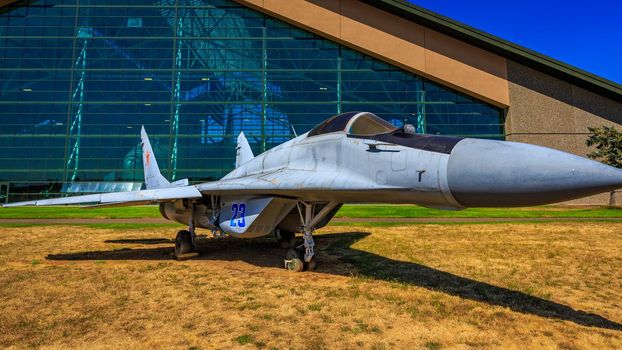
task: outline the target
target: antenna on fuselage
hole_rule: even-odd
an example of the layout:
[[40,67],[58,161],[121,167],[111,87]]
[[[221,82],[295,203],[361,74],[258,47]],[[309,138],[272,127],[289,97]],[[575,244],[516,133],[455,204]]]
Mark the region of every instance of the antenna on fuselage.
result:
[[298,136],[293,124],[290,124],[290,125],[295,136],[295,137],[299,137]]

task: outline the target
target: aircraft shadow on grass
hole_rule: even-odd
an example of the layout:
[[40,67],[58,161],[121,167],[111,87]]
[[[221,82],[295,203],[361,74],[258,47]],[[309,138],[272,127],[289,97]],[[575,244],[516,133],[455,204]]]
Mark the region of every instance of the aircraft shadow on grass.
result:
[[[382,280],[399,282],[428,289],[471,300],[509,308],[514,311],[549,318],[570,321],[580,325],[617,330],[622,330],[622,324],[611,321],[599,315],[574,309],[568,306],[517,291],[456,275],[419,264],[394,260],[371,253],[349,248],[356,242],[370,234],[366,232],[350,232],[342,233],[316,235],[316,252],[319,263],[316,272],[340,275],[358,274],[362,276]],[[284,251],[277,247],[273,239],[214,239],[204,240],[199,237],[198,246],[202,254],[191,260],[243,261],[260,267],[282,267]],[[170,260],[173,247],[129,248],[124,246],[115,250],[82,252],[48,255],[48,260]],[[132,244],[149,245],[174,242],[163,237],[150,239],[121,239],[105,241],[106,243],[128,245]]]

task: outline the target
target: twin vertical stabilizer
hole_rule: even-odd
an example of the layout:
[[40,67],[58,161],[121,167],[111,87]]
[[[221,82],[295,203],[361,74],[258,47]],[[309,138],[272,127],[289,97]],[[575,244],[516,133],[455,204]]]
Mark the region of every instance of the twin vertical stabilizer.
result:
[[243,132],[241,132],[237,138],[236,157],[236,162],[235,167],[238,168],[238,167],[254,158],[253,153],[248,141],[245,136]]
[[142,154],[146,189],[151,189],[175,187],[186,186],[189,184],[187,179],[180,180],[170,183],[161,173],[155,157],[155,155],[144,127],[141,128]]
[[[146,189],[153,189],[186,186],[188,185],[188,179],[179,180],[172,183],[167,180],[161,173],[147,134],[143,125],[141,129],[142,154]],[[236,168],[254,158],[254,156],[248,141],[242,131],[237,138],[236,157]]]

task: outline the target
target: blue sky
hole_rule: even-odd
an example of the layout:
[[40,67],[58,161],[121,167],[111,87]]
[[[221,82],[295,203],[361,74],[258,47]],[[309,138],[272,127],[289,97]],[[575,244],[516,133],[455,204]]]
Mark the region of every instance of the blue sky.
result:
[[567,0],[520,0],[516,1],[492,0],[408,0],[412,3],[505,39],[618,83],[622,85],[622,0],[593,0],[589,1]]

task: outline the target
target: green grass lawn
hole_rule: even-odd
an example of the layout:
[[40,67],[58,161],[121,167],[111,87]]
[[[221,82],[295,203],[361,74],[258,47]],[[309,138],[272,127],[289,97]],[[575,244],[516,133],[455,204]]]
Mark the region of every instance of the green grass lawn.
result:
[[546,206],[519,208],[471,208],[459,211],[451,211],[432,209],[411,205],[344,205],[335,217],[354,218],[364,218],[368,217],[387,218],[403,218],[414,217],[437,218],[463,218],[478,217],[501,218],[553,218],[568,217],[591,218],[607,218],[622,217],[622,208],[592,207]]
[[[589,218],[611,218],[622,217],[622,209],[602,207],[595,207],[591,208],[579,207],[543,206],[537,207],[502,209],[494,209],[472,208],[460,211],[447,211],[431,209],[413,205],[344,205],[337,214],[336,218],[404,218],[413,217],[436,218],[461,218],[478,217],[501,218],[561,218],[566,217]],[[146,206],[111,208],[107,208],[88,210],[81,209],[78,207],[69,206],[65,207],[34,207],[0,208],[0,219],[17,218],[29,219],[38,218],[160,218],[158,206]]]
[[61,218],[100,218],[104,219],[115,218],[156,218],[161,217],[157,206],[146,206],[124,207],[93,209],[86,210],[76,206],[65,206],[61,207],[26,207],[0,208],[0,219],[6,219],[10,218],[21,219],[27,219],[38,218],[42,219]]

